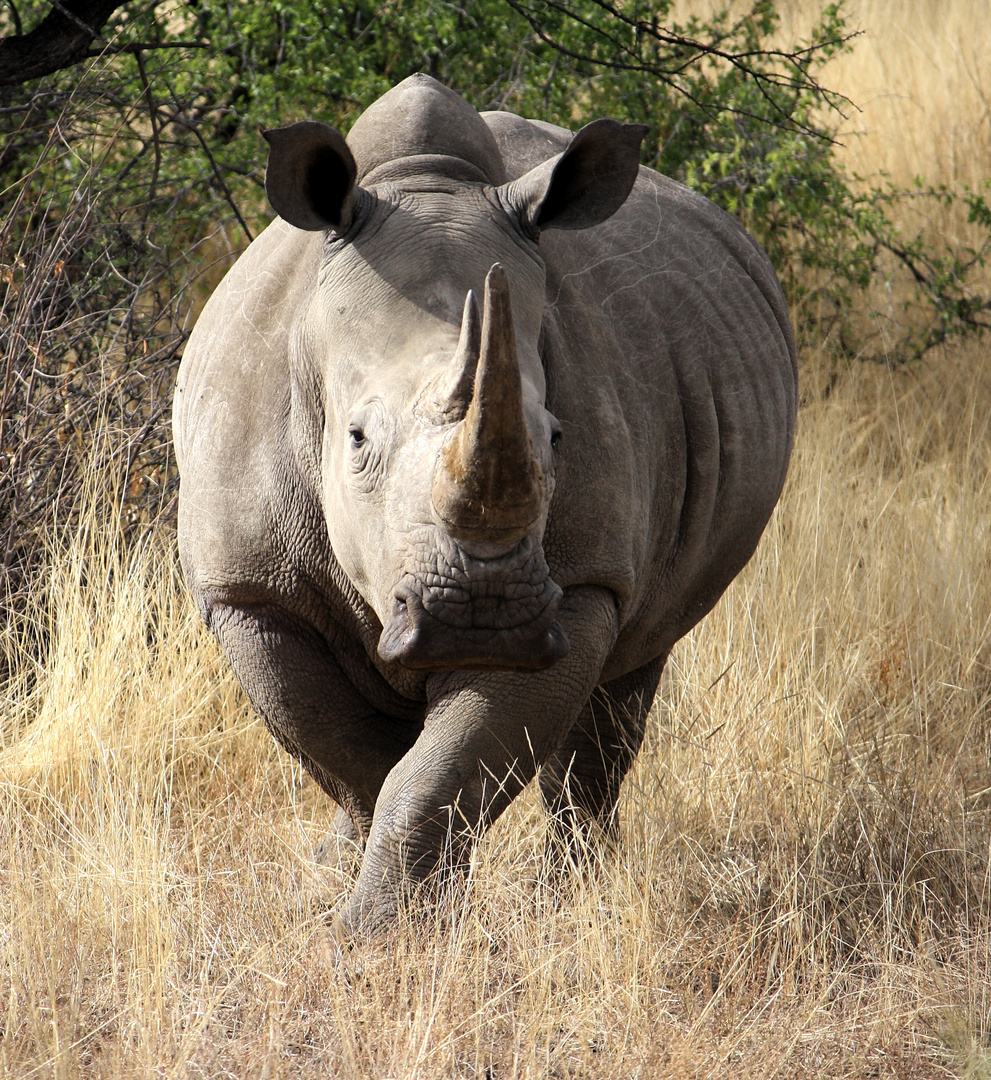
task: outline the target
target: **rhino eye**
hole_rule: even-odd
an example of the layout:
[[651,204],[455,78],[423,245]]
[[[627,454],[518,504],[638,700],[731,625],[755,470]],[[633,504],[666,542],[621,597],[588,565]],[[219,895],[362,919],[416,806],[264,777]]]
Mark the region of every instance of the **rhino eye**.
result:
[[555,427],[551,434],[550,445],[552,449],[556,449],[560,444],[563,434],[561,427]]
[[389,428],[385,426],[381,408],[374,403],[352,414],[348,422],[348,445],[346,468],[349,483],[358,493],[369,494],[377,487],[382,469],[382,454],[387,448]]

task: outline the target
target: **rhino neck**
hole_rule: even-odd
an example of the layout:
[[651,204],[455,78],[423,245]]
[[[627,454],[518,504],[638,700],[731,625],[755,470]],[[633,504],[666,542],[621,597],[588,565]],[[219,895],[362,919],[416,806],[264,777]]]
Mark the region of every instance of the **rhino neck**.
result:
[[463,159],[446,155],[424,153],[396,159],[382,163],[368,172],[363,181],[366,185],[395,184],[407,189],[422,191],[440,191],[454,193],[457,189],[456,185],[461,183],[488,184],[487,176],[479,167]]

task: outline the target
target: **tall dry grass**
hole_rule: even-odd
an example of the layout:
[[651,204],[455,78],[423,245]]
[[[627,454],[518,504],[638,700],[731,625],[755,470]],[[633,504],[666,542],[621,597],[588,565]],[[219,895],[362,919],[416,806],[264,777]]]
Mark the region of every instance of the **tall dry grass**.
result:
[[[260,728],[187,600],[167,537],[124,544],[96,479],[88,513],[71,543],[56,543],[26,615],[49,643],[42,663],[19,645],[16,625],[1,644],[18,674],[0,713],[0,1072],[13,1077],[657,1077],[991,1077],[991,343],[973,343],[907,372],[860,365],[838,373],[822,356],[805,356],[799,437],[787,489],[756,558],[705,622],[677,648],[661,686],[645,750],[624,790],[620,850],[591,880],[560,893],[539,879],[543,816],[531,791],[499,821],[479,850],[468,886],[434,915],[336,959],[319,948],[320,916],[345,883],[311,865],[311,848],[326,826],[328,803]],[[922,145],[937,126],[964,141],[969,114],[975,155],[988,135],[979,97],[961,81],[950,108],[924,116],[914,137],[878,118],[879,146]],[[889,61],[908,34],[943,48],[926,6],[877,2],[859,11]],[[886,93],[939,100],[946,72],[910,63],[884,74]],[[837,83],[857,99],[872,62],[867,56]],[[963,26],[976,4],[943,3],[947,26]],[[970,43],[991,24],[973,24]]]

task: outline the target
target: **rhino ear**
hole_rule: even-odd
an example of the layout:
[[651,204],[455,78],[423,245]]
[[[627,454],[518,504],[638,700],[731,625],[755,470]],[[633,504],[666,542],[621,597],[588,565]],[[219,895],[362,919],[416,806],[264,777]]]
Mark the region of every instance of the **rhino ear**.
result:
[[621,123],[610,119],[598,119],[579,130],[563,153],[542,163],[518,179],[500,187],[499,192],[503,202],[520,220],[527,231],[536,234],[545,228],[584,229],[605,221],[621,207],[630,193],[638,174],[640,145],[648,130],[646,126]]
[[263,135],[270,145],[266,177],[266,192],[272,206],[281,217],[298,228],[310,231],[336,230],[339,234],[347,230],[357,201],[356,166],[352,153],[339,131],[323,123],[305,120],[285,128],[264,131]]

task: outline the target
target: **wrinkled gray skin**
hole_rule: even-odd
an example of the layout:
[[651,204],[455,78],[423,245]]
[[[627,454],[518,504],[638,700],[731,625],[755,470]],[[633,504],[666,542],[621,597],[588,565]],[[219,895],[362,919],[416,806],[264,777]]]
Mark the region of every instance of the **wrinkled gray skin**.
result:
[[336,829],[363,849],[357,882],[339,914],[339,933],[369,932],[393,919],[405,895],[447,859],[462,864],[471,842],[536,774],[552,820],[552,850],[568,855],[612,830],[619,785],[639,747],[661,669],[672,645],[704,616],[750,557],[782,488],[793,437],[796,402],[795,349],[784,300],[766,256],[738,223],[703,198],[635,163],[643,129],[601,120],[578,135],[506,113],[481,114],[427,76],[412,76],[358,119],[347,141],[325,125],[305,124],[270,133],[269,196],[281,215],[236,263],[205,308],[186,349],[175,399],[175,441],[181,469],[180,546],[184,570],[200,610],[272,733],[341,807]]

